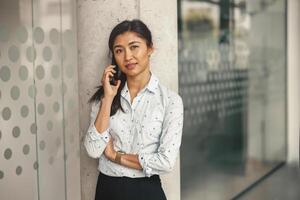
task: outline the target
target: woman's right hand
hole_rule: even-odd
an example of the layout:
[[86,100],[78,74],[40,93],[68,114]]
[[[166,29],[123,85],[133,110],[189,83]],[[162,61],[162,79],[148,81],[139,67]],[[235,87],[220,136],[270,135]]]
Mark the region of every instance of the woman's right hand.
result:
[[115,86],[110,84],[110,77],[113,77],[113,74],[117,72],[113,69],[116,66],[112,65],[108,65],[104,70],[103,75],[101,81],[104,91],[104,97],[111,98],[113,99],[117,93],[119,87],[121,82],[121,80],[117,80],[117,85]]

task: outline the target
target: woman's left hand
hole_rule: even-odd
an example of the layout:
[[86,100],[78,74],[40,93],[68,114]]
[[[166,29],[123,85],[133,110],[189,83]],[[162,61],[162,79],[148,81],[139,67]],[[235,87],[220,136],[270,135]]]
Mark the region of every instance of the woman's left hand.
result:
[[112,137],[111,137],[105,149],[104,154],[109,160],[114,161],[116,156],[116,151],[114,149],[113,145],[113,141]]

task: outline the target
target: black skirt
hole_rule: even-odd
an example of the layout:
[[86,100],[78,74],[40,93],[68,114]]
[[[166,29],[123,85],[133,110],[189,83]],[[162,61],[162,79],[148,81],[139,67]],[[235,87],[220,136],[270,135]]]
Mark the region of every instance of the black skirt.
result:
[[161,181],[159,175],[154,175],[150,177],[135,178],[123,177],[114,177],[108,176],[100,172],[98,178],[97,186],[96,191],[95,200],[166,200],[165,194],[161,186]]

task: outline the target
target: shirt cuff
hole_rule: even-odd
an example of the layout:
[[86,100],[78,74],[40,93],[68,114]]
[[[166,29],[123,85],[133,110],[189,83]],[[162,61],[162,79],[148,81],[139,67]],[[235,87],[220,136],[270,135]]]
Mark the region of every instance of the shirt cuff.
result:
[[92,124],[91,128],[89,132],[89,133],[91,140],[98,140],[102,139],[104,142],[108,143],[110,139],[109,128],[107,129],[103,132],[102,133],[98,132],[94,124]]
[[148,156],[150,155],[142,154],[144,153],[140,154],[139,153],[138,158],[140,163],[143,169],[144,174],[148,177],[150,177],[152,174],[152,168],[148,167],[148,162],[146,161],[149,161],[149,157]]

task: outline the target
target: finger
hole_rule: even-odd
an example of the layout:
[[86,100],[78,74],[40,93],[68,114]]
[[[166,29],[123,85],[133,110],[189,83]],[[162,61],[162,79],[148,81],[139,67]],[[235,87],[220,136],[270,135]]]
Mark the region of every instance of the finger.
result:
[[105,76],[111,78],[109,77],[113,77],[115,75],[111,72],[107,72]]
[[111,72],[107,72],[105,75],[105,79],[104,80],[105,82],[109,82],[111,76],[112,77],[113,77],[113,73]]
[[115,87],[118,89],[121,83],[121,80],[117,80],[117,85]]
[[104,72],[104,74],[108,72],[112,72],[116,73],[116,70],[112,69],[106,69]]
[[105,70],[104,68],[104,73],[112,71],[114,72],[117,71],[113,69],[115,68],[106,68]]
[[110,70],[115,68],[117,66],[115,65],[110,65],[106,67],[105,70]]

